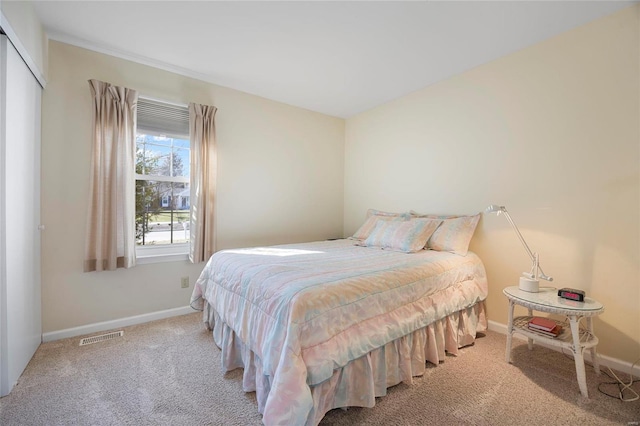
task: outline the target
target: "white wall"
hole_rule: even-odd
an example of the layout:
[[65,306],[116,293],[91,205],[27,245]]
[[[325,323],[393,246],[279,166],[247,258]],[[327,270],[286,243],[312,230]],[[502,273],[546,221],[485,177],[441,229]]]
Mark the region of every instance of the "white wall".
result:
[[[43,98],[42,160],[42,216],[46,228],[42,242],[43,272],[43,331],[48,332],[188,305],[193,285],[204,265],[185,262],[139,265],[132,269],[95,273],[82,273],[91,143],[91,99],[87,80],[93,78],[136,89],[140,94],[181,103],[196,102],[218,106],[216,125],[219,165],[217,210],[218,248],[310,241],[343,235],[344,121],[113,57],[52,41],[49,46],[49,78]],[[190,276],[190,289],[179,288],[181,276]]]
[[[605,305],[606,311],[594,323],[601,353],[633,363],[640,355],[640,170],[639,9],[637,5],[356,116],[347,120],[345,146],[345,234],[350,236],[363,220],[367,208],[401,211],[413,209],[426,213],[477,213],[490,204],[506,205],[531,247],[540,253],[543,269],[556,278],[554,286],[580,288]],[[525,252],[505,218],[484,215],[471,246],[485,260],[491,289],[487,304],[489,320],[507,323],[507,304],[501,288],[517,283],[517,276],[531,265]]]

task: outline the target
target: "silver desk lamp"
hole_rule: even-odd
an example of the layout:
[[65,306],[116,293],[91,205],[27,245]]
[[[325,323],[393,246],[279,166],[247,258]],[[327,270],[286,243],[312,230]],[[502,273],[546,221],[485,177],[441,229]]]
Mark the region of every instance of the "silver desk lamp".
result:
[[523,245],[532,262],[532,267],[530,272],[523,272],[523,276],[520,277],[519,288],[524,291],[531,292],[539,292],[539,278],[550,282],[554,279],[552,277],[545,274],[540,266],[538,253],[532,252],[513,220],[504,206],[491,205],[484,211],[487,213],[497,213],[498,215],[503,214],[514,229],[519,239]]

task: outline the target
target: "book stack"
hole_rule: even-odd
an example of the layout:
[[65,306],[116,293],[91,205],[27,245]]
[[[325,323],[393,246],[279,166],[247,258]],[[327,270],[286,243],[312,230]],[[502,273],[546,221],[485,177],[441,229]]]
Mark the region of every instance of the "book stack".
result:
[[558,336],[562,331],[562,326],[558,324],[554,321],[550,319],[541,317],[533,317],[528,323],[528,329],[531,331],[550,337],[554,338]]

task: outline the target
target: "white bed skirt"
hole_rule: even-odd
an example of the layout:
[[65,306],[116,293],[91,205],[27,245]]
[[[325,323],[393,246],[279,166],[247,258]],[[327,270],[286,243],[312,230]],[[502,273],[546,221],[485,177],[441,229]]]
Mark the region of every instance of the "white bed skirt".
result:
[[[411,385],[413,377],[424,375],[427,360],[436,365],[445,360],[445,352],[454,355],[458,355],[458,349],[473,343],[477,333],[486,331],[487,327],[484,302],[480,302],[473,306],[454,313],[425,327],[380,347],[334,371],[332,377],[321,383],[311,387],[313,402],[313,408],[307,419],[307,425],[317,425],[328,411],[335,408],[354,406],[361,407],[374,407],[375,397],[386,396],[386,389],[402,382]],[[263,413],[265,405],[271,386],[269,376],[264,375],[260,358],[236,336],[235,332],[220,320],[219,315],[205,302],[204,320],[213,332],[214,341],[222,352],[222,364],[225,371],[230,371],[237,368],[243,368],[243,391],[248,392],[256,391],[259,412]]]

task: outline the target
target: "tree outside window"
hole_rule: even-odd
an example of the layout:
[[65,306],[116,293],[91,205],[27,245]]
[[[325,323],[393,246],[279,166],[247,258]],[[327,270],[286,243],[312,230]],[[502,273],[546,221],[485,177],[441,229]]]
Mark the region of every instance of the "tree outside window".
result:
[[190,206],[189,167],[190,150],[188,136],[183,139],[139,133],[136,137],[136,210],[135,216],[136,230],[136,240],[138,245],[178,244],[189,242],[189,210]]

